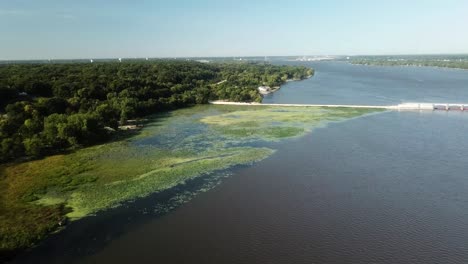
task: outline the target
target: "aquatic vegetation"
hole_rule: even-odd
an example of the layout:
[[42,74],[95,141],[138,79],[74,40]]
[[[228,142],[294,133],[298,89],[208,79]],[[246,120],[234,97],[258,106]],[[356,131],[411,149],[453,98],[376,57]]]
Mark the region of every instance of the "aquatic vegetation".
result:
[[103,184],[93,184],[85,188],[73,192],[67,204],[74,209],[68,216],[71,217],[82,217],[95,211],[116,205],[122,201],[146,196],[154,192],[170,188],[182,183],[191,178],[214,171],[228,168],[235,165],[248,163],[263,159],[270,155],[274,151],[269,149],[263,148],[258,149],[252,148],[240,148],[236,149],[228,149],[221,153],[203,153],[197,156],[184,154],[175,156],[169,159],[165,157],[167,166],[150,167],[148,171],[142,174],[130,174],[129,179]]
[[358,116],[365,114],[383,110],[375,109],[341,108],[313,107],[276,107],[252,106],[247,110],[238,107],[234,108],[225,107],[224,110],[229,112],[223,114],[207,116],[201,119],[201,122],[211,125],[216,130],[228,138],[234,138],[242,140],[254,140],[275,141],[286,138],[301,136],[309,132],[314,128],[324,125],[328,122],[337,121]]
[[[155,117],[138,135],[128,139],[82,149],[70,154],[51,156],[40,160],[0,166],[0,249],[11,249],[28,246],[65,223],[65,219],[77,219],[120,204],[124,202],[177,186],[202,175],[209,175],[238,165],[249,164],[266,158],[276,151],[267,142],[300,136],[331,121],[337,121],[373,112],[373,109],[317,108],[310,107],[291,108],[256,106],[197,106]],[[174,200],[181,202],[188,199],[189,194],[182,195]],[[263,143],[254,145],[249,145],[250,141]]]

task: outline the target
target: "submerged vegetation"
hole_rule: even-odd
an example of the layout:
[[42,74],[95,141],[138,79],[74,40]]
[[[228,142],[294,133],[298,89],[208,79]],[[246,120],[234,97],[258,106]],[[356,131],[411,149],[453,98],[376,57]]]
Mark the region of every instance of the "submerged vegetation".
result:
[[5,252],[20,248],[29,247],[52,231],[56,230],[66,223],[67,219],[77,219],[120,204],[125,201],[141,197],[179,185],[190,179],[243,164],[249,164],[263,159],[274,153],[274,144],[267,143],[303,135],[315,128],[330,122],[358,116],[378,110],[369,109],[321,108],[308,107],[300,108],[292,108],[257,106],[198,106],[170,112],[166,115],[154,116],[139,134],[125,140],[84,148],[69,154],[56,155],[33,161],[0,165],[0,248]]
[[98,144],[108,140],[113,131],[130,120],[152,114],[197,104],[203,104],[211,100],[222,99],[234,101],[261,101],[261,96],[257,90],[258,85],[278,86],[289,79],[302,79],[313,74],[313,69],[293,66],[278,66],[260,63],[205,63],[181,60],[156,60],[140,62],[136,61],[125,62],[54,64],[32,64],[0,65],[0,163],[23,157],[36,158],[59,153],[65,150]]

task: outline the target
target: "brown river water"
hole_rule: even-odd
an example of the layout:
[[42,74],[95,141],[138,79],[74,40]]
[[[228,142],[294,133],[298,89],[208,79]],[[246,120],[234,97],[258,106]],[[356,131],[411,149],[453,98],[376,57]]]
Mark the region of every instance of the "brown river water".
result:
[[[71,224],[65,231],[53,236],[35,249],[16,259],[16,263],[273,263],[468,263],[468,113],[452,112],[385,112],[330,124],[326,127],[317,129],[304,137],[271,144],[278,151],[266,160],[252,165],[234,168],[215,188],[197,195],[190,201],[165,214],[148,214],[147,209],[181,189],[170,190]],[[188,188],[199,185],[202,178],[179,188]],[[284,89],[279,102],[290,102]],[[437,98],[440,91],[428,92]],[[448,79],[452,72],[444,71]],[[463,74],[454,70],[456,76]]]

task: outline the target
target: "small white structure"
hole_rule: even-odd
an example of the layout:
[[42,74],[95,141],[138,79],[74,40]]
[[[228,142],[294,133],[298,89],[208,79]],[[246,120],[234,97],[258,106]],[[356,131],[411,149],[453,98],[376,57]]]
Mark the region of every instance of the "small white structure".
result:
[[271,93],[271,88],[268,86],[262,86],[258,87],[258,90],[260,94],[265,95]]

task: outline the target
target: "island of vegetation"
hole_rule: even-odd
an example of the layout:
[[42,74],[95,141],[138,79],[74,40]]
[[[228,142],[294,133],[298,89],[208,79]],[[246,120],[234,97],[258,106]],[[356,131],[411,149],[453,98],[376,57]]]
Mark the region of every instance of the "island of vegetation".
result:
[[[0,67],[1,103],[0,135],[2,164],[0,168],[0,256],[7,256],[34,245],[49,234],[64,227],[68,221],[82,218],[131,200],[174,187],[196,177],[209,177],[236,165],[249,164],[266,158],[275,151],[267,142],[297,137],[329,122],[358,116],[380,110],[306,107],[288,108],[261,106],[244,106],[198,105],[217,99],[239,101],[261,101],[257,88],[259,83],[272,86],[279,85],[289,79],[302,79],[314,72],[309,68],[246,63],[224,64],[208,64],[185,61],[157,61],[150,62],[87,64],[25,65],[11,65]],[[137,131],[120,131],[118,127],[143,117],[146,119],[144,127]],[[174,199],[183,203],[185,195]]]
[[407,66],[430,67],[453,68],[462,69],[468,69],[468,55],[409,55],[403,56],[363,56],[353,57],[350,62],[353,64],[369,65],[382,66]]

